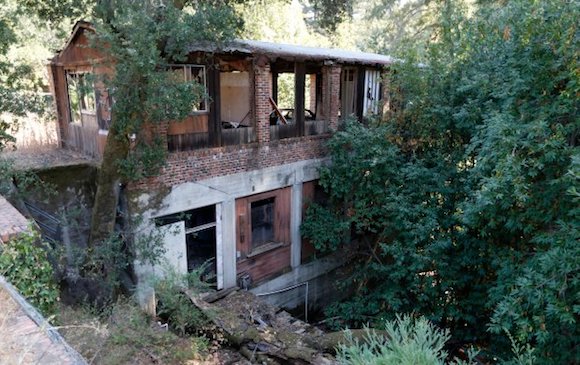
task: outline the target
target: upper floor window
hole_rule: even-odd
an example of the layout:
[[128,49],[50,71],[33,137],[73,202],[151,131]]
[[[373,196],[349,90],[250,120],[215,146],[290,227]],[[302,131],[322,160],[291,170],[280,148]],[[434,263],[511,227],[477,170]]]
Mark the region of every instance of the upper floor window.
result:
[[203,87],[203,95],[200,99],[200,101],[193,104],[192,109],[193,112],[207,112],[207,97],[206,68],[202,65],[170,65],[169,68],[179,79],[188,82],[194,81]]
[[89,73],[67,72],[67,84],[69,104],[70,122],[73,123],[82,123],[82,114],[96,114],[96,102],[94,85]]

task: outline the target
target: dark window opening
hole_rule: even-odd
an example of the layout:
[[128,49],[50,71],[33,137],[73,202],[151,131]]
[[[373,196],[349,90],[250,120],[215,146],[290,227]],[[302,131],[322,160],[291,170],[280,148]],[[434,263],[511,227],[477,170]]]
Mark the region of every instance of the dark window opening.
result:
[[252,249],[274,241],[275,237],[274,227],[275,205],[275,197],[257,201],[251,203],[251,220],[252,242]]
[[185,240],[187,256],[187,270],[190,272],[197,270],[207,262],[207,265],[201,274],[201,279],[206,282],[212,284],[217,284],[216,247],[216,216],[215,205],[200,208],[177,213],[156,218],[155,221],[156,226],[162,226],[179,222],[184,220],[185,226]]

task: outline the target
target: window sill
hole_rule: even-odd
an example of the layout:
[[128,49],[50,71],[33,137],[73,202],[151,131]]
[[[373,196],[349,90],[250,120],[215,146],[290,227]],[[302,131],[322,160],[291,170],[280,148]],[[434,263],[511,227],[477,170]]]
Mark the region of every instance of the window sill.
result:
[[281,242],[272,242],[260,246],[254,249],[249,253],[246,256],[246,258],[252,258],[281,247],[285,244]]

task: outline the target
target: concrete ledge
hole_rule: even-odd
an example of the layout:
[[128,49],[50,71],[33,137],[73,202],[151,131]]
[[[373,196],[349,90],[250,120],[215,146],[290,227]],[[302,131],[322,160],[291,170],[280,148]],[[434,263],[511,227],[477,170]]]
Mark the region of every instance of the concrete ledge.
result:
[[29,227],[29,223],[27,219],[3,197],[0,195],[0,243],[7,243],[9,240],[22,233],[28,231]]
[[32,305],[23,297],[17,291],[4,277],[0,275],[0,292],[6,292],[13,303],[6,299],[0,302],[0,312],[7,317],[1,322],[5,325],[0,328],[0,335],[2,346],[7,346],[15,351],[11,353],[2,353],[0,357],[0,363],[10,363],[18,358],[18,363],[28,364],[81,365],[88,365],[81,355],[66,343],[64,339]]
[[[305,297],[308,296],[307,302],[309,307],[319,308],[339,298],[339,294],[335,289],[334,281],[337,279],[333,273],[338,268],[344,265],[346,261],[344,257],[338,254],[334,254],[296,267],[291,271],[249,290],[254,294],[264,297],[261,298],[270,304],[290,309],[302,305],[305,301]],[[308,281],[308,293],[306,293],[306,286],[299,286],[288,291],[268,295],[268,293],[276,292]]]

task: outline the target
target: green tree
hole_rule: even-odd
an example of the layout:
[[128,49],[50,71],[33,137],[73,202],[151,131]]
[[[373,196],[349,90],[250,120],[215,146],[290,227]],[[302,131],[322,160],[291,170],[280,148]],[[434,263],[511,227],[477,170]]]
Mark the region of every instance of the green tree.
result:
[[[104,65],[114,70],[113,74],[104,76],[102,81],[111,91],[115,102],[112,108],[112,123],[109,130],[97,183],[97,188],[92,217],[90,237],[90,248],[86,274],[94,273],[116,278],[118,269],[125,269],[132,260],[133,249],[122,249],[127,242],[119,242],[115,228],[116,213],[119,200],[119,185],[124,184],[155,175],[164,161],[165,151],[162,140],[156,129],[159,122],[170,120],[183,120],[191,111],[191,106],[205,96],[201,87],[195,81],[185,82],[176,78],[167,69],[168,65],[186,61],[189,45],[193,42],[207,40],[218,43],[236,36],[241,24],[228,4],[221,6],[213,1],[172,1],[168,2],[119,0],[115,1],[101,1],[96,9],[94,23],[95,30],[94,43],[106,55]],[[117,251],[115,263],[101,258]],[[132,217],[133,222],[139,217]]]
[[[331,208],[314,207],[305,221],[304,232],[320,248],[337,248],[346,231],[355,239],[354,254],[362,267],[353,275],[357,290],[353,299],[333,307],[333,312],[359,323],[398,312],[417,311],[450,330],[460,340],[491,345],[494,352],[501,353],[510,341],[501,341],[504,328],[536,348],[535,354],[541,363],[571,362],[578,339],[578,200],[572,194],[578,191],[578,120],[577,25],[579,6],[574,2],[518,0],[506,3],[484,3],[468,18],[467,7],[456,1],[437,2],[437,21],[424,53],[408,52],[406,62],[393,66],[391,115],[385,126],[348,125],[344,132],[336,134],[329,146],[334,163],[321,171],[321,184],[330,192]],[[492,336],[485,330],[489,323],[497,334]],[[552,267],[558,257],[562,265]]]

